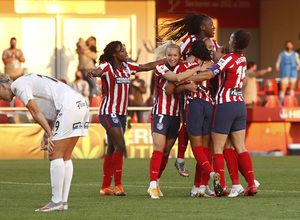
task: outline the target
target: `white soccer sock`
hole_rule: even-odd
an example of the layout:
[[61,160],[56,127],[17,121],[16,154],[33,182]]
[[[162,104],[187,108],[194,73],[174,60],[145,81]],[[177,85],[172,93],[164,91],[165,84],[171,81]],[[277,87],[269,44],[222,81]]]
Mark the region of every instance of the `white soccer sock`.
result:
[[178,163],[180,163],[184,162],[184,159],[180,158],[178,158],[176,159]]
[[70,160],[64,161],[65,172],[64,177],[63,191],[62,198],[62,202],[67,202],[70,189],[73,173],[73,164],[71,158]]
[[157,185],[159,185],[160,178],[158,178],[157,181]]
[[50,161],[50,174],[51,178],[52,194],[52,201],[55,203],[61,202],[62,200],[62,194],[64,178],[65,169],[64,168],[64,162],[62,158],[58,158],[60,159],[57,159]]
[[151,180],[150,185],[151,190],[152,188],[156,188],[157,186],[157,182],[156,181],[152,181]]
[[214,176],[215,172],[211,172],[209,175],[212,181],[213,179],[214,181]]

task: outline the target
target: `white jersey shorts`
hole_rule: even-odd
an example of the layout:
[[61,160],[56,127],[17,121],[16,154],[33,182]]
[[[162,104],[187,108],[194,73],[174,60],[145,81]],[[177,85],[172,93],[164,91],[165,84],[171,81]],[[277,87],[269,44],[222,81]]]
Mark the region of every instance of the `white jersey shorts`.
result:
[[89,106],[83,96],[73,91],[72,92],[68,92],[64,95],[64,99],[62,101],[62,106],[61,110],[57,113],[57,117],[55,122],[53,134],[53,140],[59,140],[68,138],[73,137],[88,136],[89,116]]

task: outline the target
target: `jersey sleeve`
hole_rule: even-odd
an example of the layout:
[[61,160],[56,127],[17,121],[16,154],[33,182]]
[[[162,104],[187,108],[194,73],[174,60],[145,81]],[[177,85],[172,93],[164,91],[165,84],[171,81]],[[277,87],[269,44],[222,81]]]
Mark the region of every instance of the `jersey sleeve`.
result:
[[217,65],[219,69],[223,72],[227,69],[232,65],[231,60],[232,62],[232,56],[230,54],[226,54],[228,55],[223,56],[218,62],[216,65]]
[[165,73],[170,71],[164,64],[162,65],[157,65],[156,68],[156,75],[160,76],[158,77],[163,77],[163,76]]
[[104,62],[100,64],[98,68],[102,69],[103,72],[102,75],[103,76],[107,75],[108,71],[109,73],[110,66],[108,62]]
[[191,39],[189,36],[183,39],[182,40],[179,45],[180,47],[181,52],[184,58],[187,54],[188,52],[188,51],[191,46]]
[[130,73],[131,75],[136,73],[138,69],[139,65],[140,64],[136,64],[129,62],[127,62],[128,68],[130,69]]
[[11,89],[14,95],[18,97],[26,107],[29,101],[29,100],[34,99],[32,89],[28,83],[24,82],[24,80],[20,79],[19,79],[15,81],[11,84]]

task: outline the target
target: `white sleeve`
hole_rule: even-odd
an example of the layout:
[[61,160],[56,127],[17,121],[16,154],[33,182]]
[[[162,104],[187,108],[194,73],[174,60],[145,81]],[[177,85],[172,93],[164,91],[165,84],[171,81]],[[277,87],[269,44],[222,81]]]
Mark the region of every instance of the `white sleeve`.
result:
[[276,62],[275,67],[278,68],[280,67],[281,59],[281,53],[280,53]]
[[16,95],[22,102],[25,106],[28,104],[29,100],[34,99],[32,89],[28,83],[24,82],[25,81],[20,79],[15,81],[11,84],[11,89],[14,95]]
[[297,66],[300,66],[300,64],[299,53],[296,52],[295,55]]

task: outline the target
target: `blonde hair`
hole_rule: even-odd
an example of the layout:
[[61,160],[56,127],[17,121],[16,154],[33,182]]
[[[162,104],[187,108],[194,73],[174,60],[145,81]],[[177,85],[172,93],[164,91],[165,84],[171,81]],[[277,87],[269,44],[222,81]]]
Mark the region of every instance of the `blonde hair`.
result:
[[154,60],[158,60],[164,58],[166,54],[167,49],[170,47],[174,47],[178,48],[180,54],[181,56],[181,51],[179,46],[177,45],[175,41],[171,40],[166,40],[168,41],[161,42],[161,45],[157,47],[154,51]]
[[2,82],[6,80],[10,80],[10,78],[7,74],[1,73],[0,74],[0,82]]

